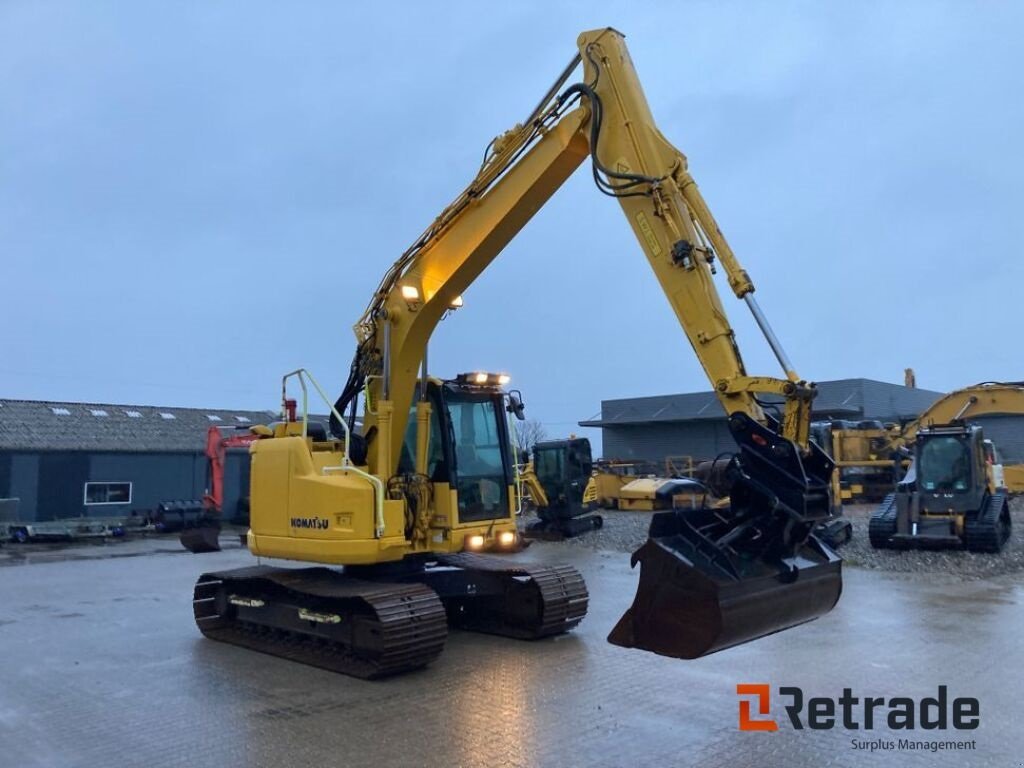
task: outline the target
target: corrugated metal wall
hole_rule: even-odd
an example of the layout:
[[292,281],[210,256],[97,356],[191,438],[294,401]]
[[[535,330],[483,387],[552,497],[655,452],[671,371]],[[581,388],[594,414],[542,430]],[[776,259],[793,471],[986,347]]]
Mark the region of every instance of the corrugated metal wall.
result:
[[188,453],[99,453],[90,455],[89,482],[133,482],[131,504],[119,505],[104,505],[83,507],[85,514],[105,516],[125,514],[133,510],[154,509],[161,501],[201,499],[206,483],[206,456]]
[[[722,452],[735,450],[735,446],[724,420],[657,423],[603,428],[603,459],[643,459],[661,463],[666,456],[690,455],[696,460],[713,458]],[[993,440],[1005,463],[1024,463],[1024,416],[989,416],[972,419],[983,428],[986,438]],[[867,413],[865,419],[885,411],[874,410]]]
[[1024,463],[1024,416],[999,415],[973,418],[973,422],[981,425],[985,437],[993,441],[1004,463]]
[[[39,461],[36,510],[34,516],[35,520],[49,520],[90,513],[83,503],[85,484],[89,479],[89,455],[85,453],[65,452],[48,452],[39,454]],[[18,513],[25,520],[29,510],[22,505]],[[119,514],[115,511],[105,514]]]
[[18,514],[20,519],[29,520],[35,520],[37,501],[39,462],[39,454],[11,454],[11,472],[8,495],[12,498],[19,498]]
[[[39,452],[39,453],[8,453],[10,470],[6,485],[6,496],[19,499],[18,518],[27,521],[56,519],[82,515],[103,516],[128,515],[134,510],[152,510],[162,501],[200,499],[206,487],[207,460],[202,453],[125,453]],[[126,504],[84,505],[85,482],[132,482],[132,501]]]
[[736,445],[729,432],[726,421],[724,419],[632,426],[608,427],[603,429],[603,458],[630,460],[642,459],[660,462],[667,456],[689,455],[696,460],[712,459],[724,451],[735,451]]

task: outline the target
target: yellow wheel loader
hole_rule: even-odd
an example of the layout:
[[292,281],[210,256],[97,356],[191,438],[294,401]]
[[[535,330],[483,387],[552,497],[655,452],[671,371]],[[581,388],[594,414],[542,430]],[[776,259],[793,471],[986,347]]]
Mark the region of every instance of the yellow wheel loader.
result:
[[[651,268],[726,411],[737,449],[730,463],[729,507],[656,514],[646,544],[632,556],[641,569],[636,599],[609,636],[610,642],[675,657],[694,658],[814,619],[833,608],[841,592],[840,558],[811,532],[829,514],[830,459],[807,438],[815,387],[797,375],[754,297],[754,285],[730,248],[688,170],[687,158],[658,131],[621,33],[607,27],[579,35],[577,54],[524,120],[489,142],[479,173],[387,271],[355,329],[357,345],[346,386],[331,408],[329,431],[320,431],[296,413],[252,446],[250,551],[256,556],[317,564],[306,568],[264,566],[201,575],[195,588],[194,611],[200,631],[212,638],[358,676],[379,677],[426,665],[442,651],[447,624],[514,637],[538,638],[567,631],[584,618],[589,597],[581,576],[570,566],[519,564],[481,551],[516,546],[513,461],[506,415],[521,412],[521,401],[501,389],[508,378],[480,370],[443,380],[428,375],[427,344],[438,321],[462,305],[462,294],[584,160],[599,191],[618,203],[640,246],[634,264]],[[748,306],[782,368],[782,378],[748,375],[713,277],[721,267],[731,292]],[[785,398],[780,421],[765,412],[759,402],[767,394]],[[284,382],[323,391],[306,372],[297,372]],[[580,80],[569,82],[582,63]]]

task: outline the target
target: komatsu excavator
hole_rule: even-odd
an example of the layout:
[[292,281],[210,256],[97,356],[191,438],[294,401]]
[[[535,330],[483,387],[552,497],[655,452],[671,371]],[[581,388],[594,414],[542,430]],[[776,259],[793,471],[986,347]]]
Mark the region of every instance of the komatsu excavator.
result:
[[[347,384],[331,409],[330,435],[316,433],[306,414],[285,421],[252,446],[250,551],[256,556],[320,563],[310,568],[256,567],[202,575],[195,588],[194,611],[199,630],[210,637],[351,674],[373,678],[423,666],[440,654],[449,624],[526,639],[568,631],[584,617],[589,597],[581,576],[571,567],[521,564],[478,552],[516,546],[512,455],[505,409],[520,410],[519,400],[503,392],[503,377],[479,371],[442,381],[427,374],[427,343],[437,323],[462,301],[461,295],[582,162],[589,159],[595,186],[618,203],[726,411],[738,448],[731,464],[730,507],[655,515],[647,543],[632,556],[642,567],[636,599],[609,636],[610,642],[679,658],[694,658],[817,618],[835,606],[841,591],[840,558],[810,533],[829,514],[830,459],[807,438],[814,387],[797,376],[754,298],[754,285],[722,235],[687,168],[687,158],[659,133],[620,32],[607,28],[581,34],[577,54],[525,120],[489,143],[479,173],[387,272],[355,328],[357,347]],[[784,371],[784,378],[749,376],[712,278],[720,265],[734,294],[747,304]],[[781,423],[763,410],[759,398],[769,394],[785,398]],[[313,377],[298,371],[285,379],[306,387]],[[363,402],[361,430],[354,428],[360,398]],[[566,85],[582,62],[582,81]]]

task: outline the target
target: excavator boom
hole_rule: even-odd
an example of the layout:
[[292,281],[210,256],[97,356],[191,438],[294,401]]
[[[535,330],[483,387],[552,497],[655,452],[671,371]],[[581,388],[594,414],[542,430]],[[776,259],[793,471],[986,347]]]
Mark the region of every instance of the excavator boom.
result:
[[940,398],[926,409],[918,418],[903,429],[900,436],[903,444],[912,443],[920,429],[935,425],[941,425],[961,421],[967,421],[974,417],[999,414],[1024,414],[1024,382],[983,382],[950,393]]
[[[638,597],[610,637],[611,642],[677,656],[700,655],[805,621],[830,610],[840,595],[840,560],[810,535],[814,525],[829,516],[830,459],[808,439],[814,386],[799,378],[754,297],[754,284],[727,242],[688,169],[687,158],[659,132],[621,34],[608,28],[583,33],[578,40],[579,52],[527,119],[491,142],[478,175],[389,269],[355,328],[358,346],[348,382],[334,407],[354,427],[358,397],[365,392],[367,404],[355,461],[365,458],[370,473],[385,480],[399,474],[410,418],[417,420],[416,468],[425,468],[429,442],[424,435],[431,405],[415,400],[425,389],[427,344],[434,328],[502,249],[583,162],[589,160],[596,187],[620,205],[687,338],[726,411],[739,449],[730,462],[731,504],[728,509],[656,515],[649,543],[633,556],[643,566]],[[746,303],[782,368],[782,377],[749,376],[713,278],[720,265],[733,294]],[[784,402],[779,419],[767,414],[760,403],[766,395]],[[566,84],[582,62],[583,81]],[[336,416],[331,431],[341,434]]]

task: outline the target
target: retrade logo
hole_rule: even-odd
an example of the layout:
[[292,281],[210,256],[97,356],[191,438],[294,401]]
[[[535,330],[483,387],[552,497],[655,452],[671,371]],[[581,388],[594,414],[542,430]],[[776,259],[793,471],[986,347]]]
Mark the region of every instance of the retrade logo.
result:
[[[778,731],[778,725],[774,719],[754,719],[751,715],[752,699],[741,698],[739,705],[739,731]],[[770,686],[766,684],[737,684],[736,691],[738,696],[755,696],[758,714],[763,716],[770,714]]]
[[[782,686],[777,689],[786,718],[793,729],[830,730],[837,727],[849,730],[872,730],[879,726],[893,730],[976,730],[980,724],[980,701],[972,697],[950,698],[946,685],[938,685],[935,696],[916,698],[905,696],[885,697],[855,696],[852,689],[845,687],[839,697],[807,697],[800,687]],[[771,688],[769,684],[737,684],[739,731],[779,731],[779,723],[771,717]]]

